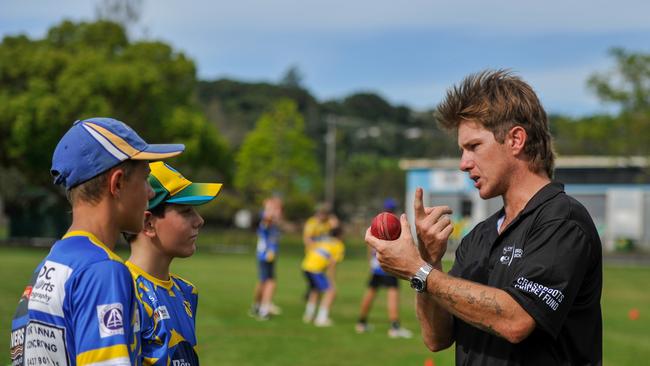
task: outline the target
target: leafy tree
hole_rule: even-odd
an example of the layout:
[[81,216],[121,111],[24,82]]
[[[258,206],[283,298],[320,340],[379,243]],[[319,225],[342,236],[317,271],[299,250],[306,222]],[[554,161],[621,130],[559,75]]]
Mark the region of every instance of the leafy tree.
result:
[[621,48],[614,48],[610,50],[611,56],[615,58],[616,64],[615,69],[604,73],[597,73],[591,76],[588,81],[588,85],[602,101],[614,103],[619,105],[623,111],[627,112],[640,111],[646,111],[650,109],[650,55],[638,53],[629,52]]
[[391,120],[394,114],[394,107],[390,105],[387,101],[377,94],[371,93],[357,93],[349,96],[343,100],[342,105],[347,114],[350,115],[359,117],[374,121],[381,120]]
[[127,28],[131,25],[135,24],[140,18],[143,0],[101,0],[95,7],[95,11],[98,19],[113,21]]
[[619,126],[616,118],[612,116],[602,115],[598,116],[590,116],[577,119],[563,116],[550,116],[551,131],[554,136],[555,149],[562,155],[614,155],[625,154],[625,147],[618,138]]
[[234,148],[238,148],[249,131],[253,129],[260,115],[272,108],[279,99],[287,98],[296,101],[298,109],[306,118],[306,130],[309,137],[316,138],[320,133],[319,127],[318,106],[317,100],[306,90],[301,88],[289,88],[268,83],[249,83],[226,79],[221,79],[214,81],[201,81],[198,85],[198,97],[209,120],[217,125],[220,131],[228,140]]
[[398,159],[383,157],[372,154],[355,154],[350,156],[344,164],[337,169],[336,190],[336,206],[344,217],[349,218],[357,216],[368,217],[381,210],[384,199],[390,197],[399,199],[404,196],[405,186],[405,172],[398,167]]
[[[52,185],[49,173],[52,152],[58,140],[75,120],[98,116],[109,116],[125,121],[150,142],[181,142],[187,144],[189,150],[174,163],[191,169],[207,164],[214,174],[227,178],[231,169],[228,149],[214,126],[208,123],[193,99],[196,82],[196,70],[192,61],[162,42],[130,42],[123,27],[111,22],[76,23],[65,21],[50,29],[45,39],[32,40],[22,35],[5,37],[0,44],[0,177],[20,175],[2,182],[0,194],[5,203],[5,210],[14,221],[19,221],[18,217],[37,210],[50,203],[61,206],[59,216],[63,217],[63,194]],[[18,227],[12,227],[12,234],[18,234]],[[11,187],[12,182],[19,187]]]
[[[238,167],[235,177],[235,187],[257,203],[274,194],[279,194],[285,197],[288,211],[293,203],[301,207],[295,209],[301,211],[306,207],[310,210],[314,199],[320,191],[319,167],[314,154],[314,143],[304,134],[304,119],[298,111],[296,103],[285,98],[275,103],[270,111],[262,115],[258,120],[255,128],[246,137],[236,157]],[[293,216],[292,212],[287,212],[289,217]]]
[[621,108],[618,117],[607,127],[613,133],[602,139],[612,146],[612,153],[632,155],[645,155],[650,154],[650,136],[647,132],[650,127],[650,54],[637,53],[628,51],[621,48],[615,48],[610,51],[611,56],[615,59],[616,65],[614,69],[604,73],[597,73],[591,76],[587,84],[603,102],[616,104]]
[[303,76],[300,70],[297,65],[291,65],[282,77],[280,81],[280,85],[289,88],[302,88],[302,84]]

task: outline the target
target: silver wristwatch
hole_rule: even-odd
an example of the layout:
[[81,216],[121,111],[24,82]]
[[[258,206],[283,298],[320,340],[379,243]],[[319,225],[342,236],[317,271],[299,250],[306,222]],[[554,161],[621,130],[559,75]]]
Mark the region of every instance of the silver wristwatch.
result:
[[427,278],[430,273],[433,269],[432,265],[425,263],[415,274],[410,280],[410,286],[418,292],[421,293],[425,292],[427,287],[426,284]]

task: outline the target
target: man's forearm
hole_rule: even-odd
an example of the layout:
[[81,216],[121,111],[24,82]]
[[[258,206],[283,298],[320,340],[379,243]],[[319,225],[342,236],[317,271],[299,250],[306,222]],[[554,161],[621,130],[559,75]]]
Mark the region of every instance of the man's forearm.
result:
[[[416,294],[416,313],[421,326],[421,331],[424,342],[431,351],[439,351],[449,347],[454,343],[453,324],[453,317],[442,305],[437,302],[431,294],[427,293]],[[442,266],[438,263],[433,265],[435,269],[442,271]]]
[[449,313],[478,328],[506,339],[514,343],[521,341],[534,329],[534,320],[509,294],[502,290],[450,276],[435,268],[430,274],[427,280],[427,289],[433,300]]

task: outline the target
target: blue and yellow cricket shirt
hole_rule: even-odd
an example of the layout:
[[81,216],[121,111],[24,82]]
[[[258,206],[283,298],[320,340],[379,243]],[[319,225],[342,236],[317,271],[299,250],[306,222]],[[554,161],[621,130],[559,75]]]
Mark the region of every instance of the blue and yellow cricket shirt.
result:
[[331,225],[329,221],[322,221],[316,217],[310,217],[305,223],[303,231],[303,235],[308,237],[315,241],[320,241],[328,239],[330,237]]
[[196,349],[197,342],[195,330],[195,320],[198,302],[198,292],[192,284],[174,274],[170,274],[170,279],[166,281],[155,278],[128,260],[126,264],[131,272],[135,285],[139,308],[141,329],[142,359],[142,365],[155,365],[165,366],[170,365],[195,366],[199,364]]
[[258,260],[268,262],[273,262],[277,256],[278,248],[279,250],[279,239],[280,231],[277,225],[271,224],[266,224],[262,221],[259,225],[257,231],[257,236],[258,238],[256,251]]
[[304,271],[312,273],[323,273],[332,261],[339,263],[343,260],[344,257],[345,247],[342,241],[336,238],[329,237],[318,243],[317,247],[307,252],[301,266]]
[[12,365],[138,365],[137,356],[139,352],[139,319],[132,279],[127,268],[119,257],[90,233],[82,231],[71,231],[54,244],[49,253],[36,269],[29,284],[23,292],[12,324],[11,345],[11,355]]

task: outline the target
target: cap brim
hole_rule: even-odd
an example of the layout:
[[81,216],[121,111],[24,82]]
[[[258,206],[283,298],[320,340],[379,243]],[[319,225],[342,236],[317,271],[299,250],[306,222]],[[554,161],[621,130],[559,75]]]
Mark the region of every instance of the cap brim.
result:
[[192,183],[169,199],[165,200],[164,202],[187,205],[202,205],[214,199],[218,195],[223,185],[219,183]]
[[129,159],[136,160],[160,160],[173,157],[179,155],[185,150],[185,146],[182,144],[149,144],[145,149],[134,155]]

